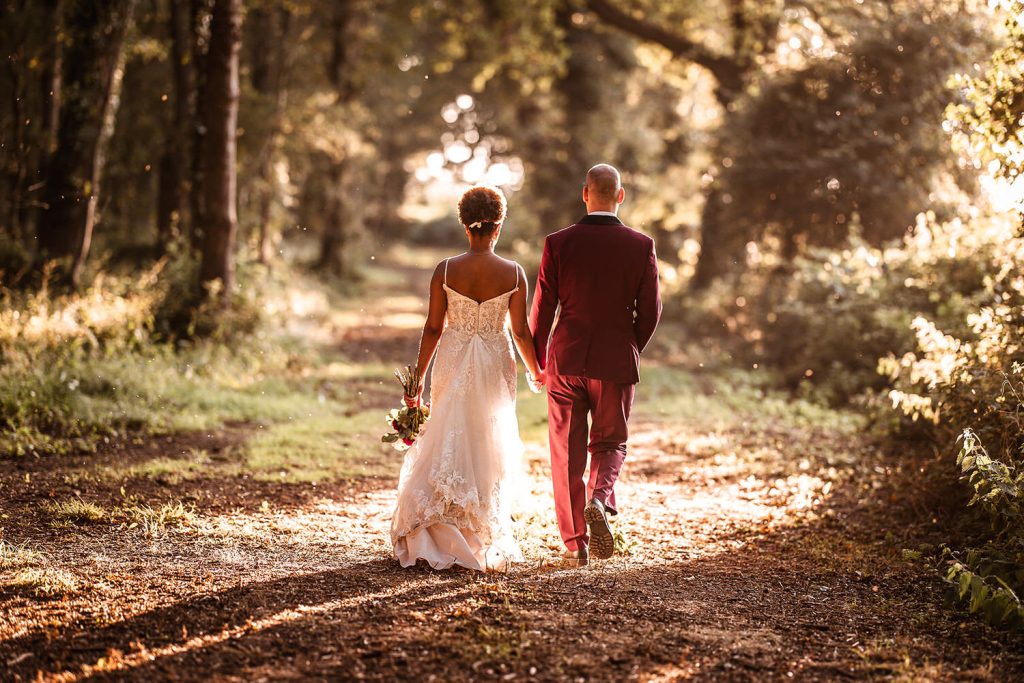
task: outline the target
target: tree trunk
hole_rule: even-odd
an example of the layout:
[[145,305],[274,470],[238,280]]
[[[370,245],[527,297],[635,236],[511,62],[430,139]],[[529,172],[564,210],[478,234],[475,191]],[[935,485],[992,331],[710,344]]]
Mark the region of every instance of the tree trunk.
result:
[[192,90],[197,94],[191,114],[189,137],[192,144],[189,195],[190,231],[189,236],[193,247],[197,250],[201,250],[203,245],[203,228],[205,224],[203,182],[203,156],[205,132],[206,101],[199,94],[205,91],[207,47],[209,43],[209,34],[207,18],[210,10],[209,0],[190,0],[190,27],[189,38],[194,65],[192,72],[194,79]]
[[[746,262],[746,243],[749,237],[738,232],[728,217],[727,205],[729,198],[723,190],[721,182],[716,178],[706,190],[700,223],[700,239],[701,247],[693,279],[690,284],[691,288],[696,291],[704,290],[720,277],[736,270]],[[726,131],[734,130],[736,126],[734,113],[726,111],[719,126],[719,131]],[[712,146],[712,158],[719,159],[728,155],[719,140]]]
[[25,118],[22,107],[24,101],[22,95],[22,67],[18,60],[10,57],[7,62],[11,86],[11,92],[9,98],[13,135],[12,156],[15,164],[10,184],[8,227],[13,238],[17,240],[22,240],[21,218],[25,195],[25,188],[29,162],[25,140],[25,128],[22,122]]
[[234,286],[234,246],[237,228],[236,136],[239,95],[239,56],[241,45],[241,0],[216,0],[213,6],[209,49],[205,62],[205,79],[203,97],[205,103],[203,161],[203,245],[199,282],[205,287],[217,280],[222,284],[221,296],[226,300]]
[[384,172],[380,174],[379,192],[376,193],[376,217],[374,233],[379,238],[402,238],[406,231],[406,221],[400,216],[399,211],[403,203],[409,176],[402,163],[404,158],[402,150],[390,139],[381,146],[381,157],[386,164]]
[[164,153],[161,159],[157,222],[159,251],[163,251],[172,240],[185,229],[184,193],[189,176],[191,143],[194,132],[193,119],[193,105],[195,97],[191,18],[189,0],[170,0],[170,13],[172,97],[173,109],[167,129]]
[[157,238],[156,251],[161,254],[165,253],[169,245],[174,239],[180,229],[181,207],[181,181],[175,161],[174,140],[172,134],[168,134],[164,144],[165,148],[159,162],[158,171],[157,216]]
[[124,39],[131,22],[135,0],[111,0],[105,3],[75,2],[66,21],[70,39],[63,62],[65,91],[58,118],[56,147],[48,163],[43,197],[45,206],[37,230],[40,249],[44,258],[71,258],[69,277],[72,284],[78,284],[88,253],[94,228],[97,222],[101,179],[105,164],[107,147],[114,130],[124,67]]
[[45,132],[45,144],[44,153],[48,158],[56,149],[62,94],[63,46],[60,35],[64,32],[62,14],[63,5],[62,0],[47,0],[46,5],[50,25],[54,28],[51,43],[49,47],[49,59],[44,68],[43,86],[43,100],[46,104],[44,111],[43,127]]
[[251,14],[253,43],[251,66],[251,79],[254,90],[265,99],[271,113],[271,123],[258,157],[258,184],[256,190],[257,199],[258,235],[257,253],[259,262],[265,264],[270,263],[274,241],[274,232],[271,225],[273,203],[277,193],[277,184],[274,174],[274,162],[277,157],[280,143],[282,119],[287,102],[286,76],[288,69],[288,46],[290,42],[291,13],[282,7],[275,15],[264,9],[254,9]]
[[321,252],[317,268],[339,276],[345,273],[345,250],[347,238],[347,207],[344,199],[345,161],[332,161],[328,172],[330,197],[328,212],[321,241]]
[[700,228],[701,236],[701,249],[691,287],[696,291],[703,291],[718,277],[731,270],[735,262],[736,253],[732,241],[725,233],[725,224],[722,218],[723,206],[721,192],[717,185],[713,185],[706,195],[704,207],[702,211]]
[[[348,207],[345,199],[346,151],[341,152],[341,158],[329,158],[328,210],[321,242],[321,250],[317,268],[341,276],[345,271],[345,249],[348,237]],[[342,106],[354,97],[357,87],[351,76],[351,66],[349,34],[355,15],[354,3],[350,0],[341,0],[335,4],[330,27],[332,52],[327,67],[329,80],[337,92],[337,103]]]
[[338,94],[339,101],[347,102],[354,96],[356,84],[351,76],[350,37],[350,29],[356,17],[354,2],[350,0],[338,0],[334,6],[334,11],[330,19],[331,23],[330,30],[332,38],[330,60],[328,66],[328,78]]

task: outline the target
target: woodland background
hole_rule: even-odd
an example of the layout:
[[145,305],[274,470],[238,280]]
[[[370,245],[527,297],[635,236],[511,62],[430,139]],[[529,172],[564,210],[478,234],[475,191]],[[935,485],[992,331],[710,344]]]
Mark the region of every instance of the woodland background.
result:
[[280,293],[291,281],[314,280],[341,299],[375,284],[367,269],[397,252],[461,245],[453,203],[465,185],[491,181],[509,195],[509,216],[499,250],[535,269],[541,237],[577,219],[581,177],[598,160],[620,167],[626,188],[625,221],[657,238],[671,345],[696,367],[743,368],[765,386],[815,404],[858,412],[881,444],[933,456],[918,485],[938,486],[960,505],[944,543],[907,551],[913,560],[933,565],[970,609],[1003,626],[1022,624],[1024,579],[1024,241],[1021,234],[1024,92],[1024,4],[967,0],[724,0],[339,1],[314,0],[4,0],[0,7],[0,93],[0,451],[11,461],[102,450],[112,440],[208,428],[229,421],[270,419],[341,388],[303,380],[304,353],[282,334]]

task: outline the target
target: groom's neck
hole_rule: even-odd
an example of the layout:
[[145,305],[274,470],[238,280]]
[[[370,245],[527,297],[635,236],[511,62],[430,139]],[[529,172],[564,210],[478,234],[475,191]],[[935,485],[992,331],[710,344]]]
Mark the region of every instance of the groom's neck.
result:
[[600,211],[617,214],[618,205],[608,205],[596,203],[588,203],[586,206],[588,214]]

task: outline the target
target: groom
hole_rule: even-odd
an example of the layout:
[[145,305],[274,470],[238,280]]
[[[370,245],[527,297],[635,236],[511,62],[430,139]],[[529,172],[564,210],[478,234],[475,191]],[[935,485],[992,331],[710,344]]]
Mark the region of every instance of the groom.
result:
[[[615,545],[607,516],[617,514],[613,488],[626,455],[628,421],[639,376],[639,356],[654,333],[662,311],[655,246],[651,238],[624,225],[616,215],[625,195],[617,169],[600,163],[588,171],[582,196],[588,212],[579,222],[546,237],[529,323],[548,392],[549,438],[557,520],[567,551],[560,560],[565,566],[586,566],[591,552],[601,560],[611,556]],[[583,482],[589,454],[590,483]],[[592,423],[588,432],[588,414]]]

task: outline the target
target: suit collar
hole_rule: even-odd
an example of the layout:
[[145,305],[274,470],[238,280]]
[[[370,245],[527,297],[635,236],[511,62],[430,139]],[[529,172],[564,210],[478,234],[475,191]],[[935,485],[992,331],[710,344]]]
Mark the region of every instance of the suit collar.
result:
[[578,221],[578,224],[616,225],[624,225],[620,219],[616,216],[588,214]]

